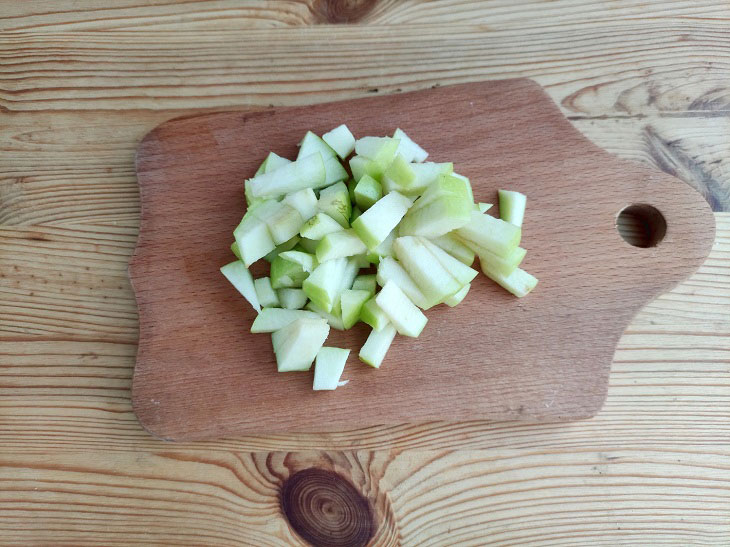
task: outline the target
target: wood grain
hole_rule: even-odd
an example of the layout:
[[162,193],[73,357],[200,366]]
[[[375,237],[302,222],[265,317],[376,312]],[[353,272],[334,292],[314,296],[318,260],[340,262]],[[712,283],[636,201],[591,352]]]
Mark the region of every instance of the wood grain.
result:
[[[136,163],[143,204],[139,243],[129,268],[140,311],[140,336],[133,395],[135,410],[144,427],[159,437],[178,440],[216,438],[244,433],[313,431],[443,419],[454,422],[472,419],[571,420],[593,416],[602,404],[616,341],[632,317],[648,300],[675,285],[703,262],[714,235],[714,220],[704,200],[679,181],[606,154],[579,136],[535,82],[517,79],[465,85],[295,109],[275,109],[253,114],[226,113],[174,120],[156,128],[141,143]],[[223,284],[218,268],[230,260],[230,234],[243,213],[241,181],[252,174],[269,149],[290,156],[295,147],[290,135],[324,131],[344,121],[356,135],[383,135],[401,126],[423,146],[454,162],[458,171],[472,179],[475,194],[488,201],[504,183],[530,196],[531,213],[523,228],[523,243],[532,253],[523,266],[541,279],[540,289],[524,300],[516,300],[485,279],[474,280],[469,298],[456,310],[433,308],[425,338],[415,340],[397,338],[378,374],[358,363],[354,350],[344,377],[352,381],[347,388],[323,396],[311,391],[311,374],[278,375],[268,338],[247,332],[254,313],[245,313],[235,291]],[[616,216],[628,205],[649,203],[659,209],[669,227],[660,245],[640,250],[624,242],[615,229]],[[328,345],[358,349],[363,343],[368,330],[363,325],[349,332],[329,332]],[[582,207],[566,206],[565,195],[576,196]],[[288,401],[297,396],[297,412],[293,416]],[[461,348],[456,361],[453,347]]]
[[[0,36],[0,50],[11,62],[0,68],[0,106],[18,122],[0,129],[7,159],[0,167],[0,219],[7,223],[135,221],[139,206],[125,207],[119,192],[135,193],[129,161],[136,140],[158,122],[193,110],[305,104],[492,78],[527,76],[539,81],[572,122],[592,140],[612,142],[608,150],[630,155],[645,150],[644,159],[705,189],[715,210],[729,210],[730,171],[727,138],[730,97],[726,74],[730,61],[730,41],[723,25],[713,21],[675,23],[651,21],[619,21],[603,32],[577,24],[546,26],[536,29],[486,29],[472,25],[449,28],[434,25],[404,26],[396,33],[381,27],[355,27],[343,33],[320,27],[278,30],[271,45],[266,41],[272,31],[163,33],[141,31],[116,33],[112,39],[107,33],[81,32],[64,34],[8,33]],[[75,210],[52,181],[58,178],[87,195]],[[118,130],[82,150],[83,139],[111,129]],[[32,112],[43,112],[46,122],[37,126]],[[291,62],[305,50],[306,63]],[[68,144],[60,136],[73,134]],[[629,132],[633,143],[623,142]],[[653,128],[657,138],[647,138]]]
[[351,0],[343,3],[333,0],[283,1],[279,2],[247,0],[233,2],[226,0],[203,0],[180,2],[173,0],[121,0],[112,5],[98,0],[87,1],[81,6],[72,0],[59,0],[50,4],[34,1],[10,2],[5,6],[4,17],[0,22],[0,31],[44,31],[63,32],[85,30],[147,30],[164,31],[257,28],[266,29],[328,23],[365,23],[373,25],[410,25],[438,21],[440,25],[477,24],[498,27],[592,24],[597,25],[622,21],[694,21],[699,19],[730,20],[730,9],[725,1],[713,0],[674,0],[636,3],[630,0],[615,0],[609,3],[589,0],[535,0],[520,2],[505,0],[487,0],[479,2],[456,0],[423,2],[418,0]]
[[[59,454],[51,463],[45,456],[0,455],[1,500],[15,509],[4,516],[4,543],[17,546],[31,542],[58,544],[58,537],[72,537],[75,545],[96,545],[102,537],[105,545],[306,545],[278,515],[280,490],[295,473],[312,468],[335,472],[365,497],[376,517],[375,545],[480,545],[486,540],[496,545],[581,545],[588,541],[595,545],[640,544],[723,545],[730,539],[727,516],[730,505],[730,452],[727,448],[672,450],[639,449],[540,451],[527,450],[366,452],[184,453],[170,446],[144,452],[109,455],[107,451]],[[323,496],[341,502],[342,498],[328,491]]]
[[[305,28],[319,22],[304,4],[244,2],[231,0],[171,2],[166,0],[0,2],[0,299],[0,525],[3,545],[173,545],[298,544],[285,519],[276,519],[278,480],[267,469],[290,473],[277,459],[283,451],[358,446],[359,452],[293,453],[301,467],[336,461],[343,476],[361,488],[366,467],[388,497],[403,545],[466,544],[525,545],[729,545],[727,472],[730,413],[730,349],[730,216],[719,213],[716,244],[706,263],[690,279],[645,307],[633,320],[617,347],[605,408],[592,420],[566,425],[470,422],[457,428],[441,422],[289,436],[245,436],[218,442],[163,444],[143,432],[130,409],[130,386],[136,346],[134,298],[122,273],[134,245],[140,210],[132,156],[141,136],[165,119],[213,109],[320,102],[433,85],[512,76],[535,77],[580,131],[607,151],[673,172],[687,182],[721,196],[730,188],[728,3],[716,0],[591,2],[586,0],[512,2],[508,0],[420,2],[381,1],[355,25]],[[118,332],[104,316],[110,312],[120,319]],[[102,302],[109,287],[115,307]],[[70,316],[83,330],[65,328]],[[726,198],[715,210],[730,210]],[[92,31],[123,28],[113,34]]]
[[[3,71],[0,106],[8,111],[61,110],[175,109],[199,108],[202,96],[208,108],[279,105],[291,106],[351,98],[367,93],[410,91],[426,87],[491,79],[531,77],[559,98],[566,112],[578,116],[692,112],[727,115],[729,89],[723,71],[730,57],[729,41],[725,23],[625,22],[598,32],[593,27],[494,29],[486,30],[479,26],[407,25],[395,34],[388,26],[340,30],[319,26],[297,29],[167,33],[151,32],[81,32],[64,34],[8,33],[0,36],[1,55],[14,60]],[[306,62],[291,61],[306,50]]]

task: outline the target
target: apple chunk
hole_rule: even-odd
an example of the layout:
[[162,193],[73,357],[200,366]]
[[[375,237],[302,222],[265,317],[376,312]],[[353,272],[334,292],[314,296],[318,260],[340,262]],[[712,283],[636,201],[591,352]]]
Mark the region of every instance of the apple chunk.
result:
[[309,370],[318,352],[323,345],[329,333],[330,327],[324,319],[318,319],[300,318],[272,334],[272,342],[276,358],[278,372],[303,371]]

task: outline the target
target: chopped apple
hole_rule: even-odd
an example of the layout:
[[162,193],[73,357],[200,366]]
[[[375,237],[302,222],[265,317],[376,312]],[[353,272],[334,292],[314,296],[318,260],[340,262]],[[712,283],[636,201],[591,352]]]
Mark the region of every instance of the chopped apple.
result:
[[297,210],[305,223],[317,213],[317,197],[311,188],[306,188],[293,193],[287,194],[283,201],[283,203],[292,207]]
[[427,322],[427,318],[416,305],[412,303],[399,287],[392,281],[388,281],[376,297],[376,302],[386,315],[399,333],[405,336],[414,337],[418,337],[421,333]]
[[275,351],[278,372],[303,371],[309,370],[318,352],[323,345],[329,333],[330,328],[326,321],[320,319],[300,318],[272,334],[272,341]]
[[396,153],[401,155],[409,162],[424,162],[428,155],[428,153],[420,146],[413,141],[404,131],[399,128],[397,128],[394,133],[393,138],[399,141],[399,144]]
[[353,229],[334,232],[323,237],[316,249],[316,257],[319,262],[324,262],[332,259],[352,256],[365,253],[367,252],[367,248],[357,235]]
[[396,239],[392,245],[399,262],[414,281],[426,298],[424,309],[433,306],[459,291],[462,286],[437,260],[434,256],[422,242],[413,236],[404,236]]
[[404,216],[411,205],[411,200],[397,192],[391,192],[379,200],[353,222],[353,228],[370,251],[374,249],[383,242]]
[[391,324],[388,324],[379,330],[372,330],[365,343],[362,347],[359,353],[359,358],[365,363],[374,368],[380,367],[388,351],[397,332],[395,327]]
[[321,153],[314,153],[266,173],[255,176],[251,181],[250,185],[252,197],[257,198],[277,197],[306,188],[318,189],[327,185],[325,163]]
[[502,220],[472,210],[470,219],[467,224],[456,230],[456,234],[468,245],[472,243],[499,256],[506,257],[519,245],[521,237],[521,229]]
[[306,305],[308,298],[302,289],[294,288],[283,288],[277,290],[277,295],[282,308],[290,310],[298,310],[302,308]]
[[520,265],[526,254],[526,250],[521,247],[517,247],[505,257],[499,256],[485,249],[476,248],[483,268],[488,267],[490,271],[497,273],[503,276],[508,276]]
[[376,274],[361,274],[356,277],[352,285],[352,289],[359,290],[365,290],[369,292],[371,296],[375,294],[377,287]]
[[264,307],[260,312],[252,324],[250,331],[252,333],[269,333],[277,331],[302,318],[319,319],[319,316],[314,312],[298,309],[294,310],[278,308],[268,308]]
[[326,188],[321,191],[318,203],[318,209],[325,213],[339,223],[344,228],[350,228],[349,220],[351,212],[351,203],[349,197],[349,193],[344,182],[339,182]]
[[502,220],[518,227],[522,227],[526,204],[526,196],[520,192],[514,191],[500,190],[498,191],[500,216]]
[[274,289],[289,288],[298,288],[302,286],[303,281],[307,278],[309,274],[303,270],[300,264],[283,258],[278,256],[271,262],[270,274],[271,284]]
[[427,309],[433,305],[426,297],[420,289],[402,266],[393,257],[383,257],[379,262],[376,279],[379,284],[383,286],[389,281],[394,281],[413,303],[423,309]]
[[444,302],[447,306],[451,307],[455,307],[463,301],[470,289],[471,284],[466,284],[462,289],[453,295],[445,299]]
[[388,318],[383,311],[378,305],[374,296],[373,296],[363,304],[360,313],[360,320],[372,327],[375,330],[380,330],[388,324],[389,322]]
[[333,232],[340,231],[344,229],[338,222],[328,215],[324,213],[318,213],[304,224],[301,229],[300,232],[301,237],[313,240],[320,240],[326,235]]
[[365,211],[375,203],[382,197],[383,193],[382,187],[380,183],[369,175],[365,174],[359,180],[354,187],[353,194],[353,198],[360,210]]
[[340,384],[340,378],[351,350],[332,347],[321,347],[316,356],[313,385],[313,390],[335,390]]
[[343,124],[324,134],[322,138],[337,154],[342,159],[344,159],[351,154],[355,147],[355,138],[345,124]]
[[371,296],[370,292],[366,290],[346,289],[341,294],[340,300],[342,321],[345,329],[351,328],[359,319],[362,307]]
[[265,307],[279,307],[279,300],[277,295],[271,285],[270,278],[268,277],[254,279],[254,284],[260,306]]
[[303,283],[302,287],[309,298],[316,306],[328,313],[332,311],[336,296],[341,292],[341,285],[347,265],[347,259],[343,258],[339,258],[320,263]]
[[530,292],[534,289],[538,282],[537,278],[517,267],[509,276],[504,276],[482,265],[484,274],[508,291],[519,298],[526,296]]
[[220,268],[221,272],[228,280],[244,297],[252,306],[258,312],[262,311],[259,303],[257,294],[252,276],[249,271],[241,261],[235,261]]

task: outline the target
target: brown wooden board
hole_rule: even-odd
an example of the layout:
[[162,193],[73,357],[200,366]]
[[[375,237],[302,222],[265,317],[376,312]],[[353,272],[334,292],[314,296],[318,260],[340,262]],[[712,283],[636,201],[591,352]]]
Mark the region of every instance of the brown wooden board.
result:
[[[129,269],[140,312],[140,340],[133,384],[133,406],[143,426],[159,437],[178,440],[205,439],[251,432],[265,433],[344,430],[378,424],[443,420],[456,422],[476,419],[571,420],[592,417],[603,404],[614,348],[627,323],[644,304],[691,274],[708,254],[714,237],[714,218],[707,203],[686,184],[661,172],[615,157],[594,146],[575,130],[536,83],[523,79],[476,83],[297,108],[278,108],[255,112],[228,112],[176,119],[163,124],[147,135],[138,149],[137,171],[142,203],[140,238]],[[270,150],[292,159],[306,129],[321,133],[345,122],[356,136],[388,135],[399,126],[431,153],[430,161],[453,161],[456,171],[471,178],[476,200],[495,202],[498,187],[526,192],[529,201],[521,244],[529,250],[522,267],[541,279],[537,289],[526,298],[516,299],[480,274],[466,299],[454,309],[442,305],[427,312],[429,322],[420,339],[397,337],[379,371],[358,362],[357,353],[370,328],[362,324],[345,333],[333,330],[326,344],[354,349],[342,377],[351,383],[332,392],[312,392],[312,372],[277,374],[269,335],[248,333],[255,312],[218,271],[230,260],[231,233],[245,211],[243,185]],[[630,204],[649,204],[661,211],[667,222],[666,236],[656,247],[634,248],[621,238],[615,226],[618,213]]]

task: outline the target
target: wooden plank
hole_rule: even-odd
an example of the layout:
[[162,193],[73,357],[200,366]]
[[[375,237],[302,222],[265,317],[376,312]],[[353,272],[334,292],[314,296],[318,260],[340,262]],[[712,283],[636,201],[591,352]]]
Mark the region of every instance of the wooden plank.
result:
[[48,7],[28,2],[6,2],[0,22],[0,31],[43,31],[64,32],[84,30],[189,30],[267,28],[332,23],[355,23],[375,25],[398,25],[437,22],[442,25],[467,23],[501,27],[535,25],[582,25],[621,21],[692,21],[698,18],[721,21],[730,17],[730,9],[725,1],[714,0],[680,0],[635,2],[630,0],[615,0],[609,3],[592,0],[571,0],[514,2],[510,0],[487,0],[478,3],[466,0],[454,0],[431,2],[385,0],[378,2],[370,0],[357,2],[313,1],[200,0],[181,3],[174,0],[121,0],[112,5],[98,0],[84,2],[81,6],[72,0],[61,0]]
[[482,544],[486,536],[493,545],[580,545],[589,539],[597,545],[673,543],[719,545],[730,543],[727,515],[730,508],[730,452],[725,444],[711,450],[683,449],[539,450],[343,452],[219,453],[171,451],[159,446],[153,451],[110,454],[107,450],[58,454],[51,460],[44,455],[0,454],[0,502],[3,507],[3,539],[7,544],[150,545],[307,545],[283,517],[278,496],[298,481],[304,490],[287,494],[289,519],[314,536],[319,532],[330,538],[336,532],[351,541],[347,545],[363,545],[371,537],[377,545]]
[[725,67],[730,57],[730,41],[725,24],[708,21],[688,23],[629,21],[599,28],[569,27],[486,29],[480,26],[407,25],[394,32],[388,27],[361,27],[339,31],[320,26],[297,29],[165,33],[140,31],[129,33],[8,33],[0,36],[2,59],[13,59],[3,67],[0,107],[7,112],[63,110],[171,109],[212,108],[277,105],[298,105],[357,97],[366,92],[377,93],[415,90],[437,85],[519,77],[534,77],[571,115],[589,116],[687,112],[707,112],[727,116],[729,95]]
[[37,336],[122,342],[136,342],[138,325],[136,310],[129,306],[130,290],[126,264],[136,240],[135,228],[98,227],[74,230],[70,236],[64,228],[38,230],[32,227],[5,237],[8,229],[0,226],[0,254],[11,258],[0,263],[2,279],[0,309],[0,335]]
[[[709,448],[730,439],[730,394],[727,373],[730,313],[730,214],[717,214],[718,230],[715,246],[706,263],[690,279],[648,305],[635,318],[620,341],[613,365],[606,405],[595,419],[566,426],[557,424],[533,425],[513,423],[467,422],[458,426],[442,423],[367,428],[350,431],[282,436],[249,436],[212,443],[169,445],[184,450],[272,450],[356,447],[360,449],[520,448],[565,449],[571,447],[630,448],[703,446]],[[91,333],[62,331],[63,321],[50,312],[34,319],[46,335],[32,335],[5,330],[0,339],[0,352],[4,366],[0,368],[0,445],[5,450],[34,452],[107,449],[113,451],[155,450],[159,443],[142,431],[131,410],[129,395],[136,345],[122,322],[113,336],[103,324]],[[17,260],[2,261],[2,289],[18,285],[23,279],[21,263],[35,263],[37,284],[52,278],[68,261],[65,256],[93,245],[105,250],[110,244],[110,239],[123,241],[129,254],[134,239],[105,234],[96,228],[34,227],[33,232],[45,239],[42,246],[17,255]],[[69,272],[68,286],[78,286],[82,276],[90,286],[99,286],[109,273],[125,268],[126,253],[110,253],[102,261],[87,253],[76,272]],[[28,241],[28,230],[5,228],[0,249],[16,249]],[[75,292],[79,307],[88,309],[87,323],[93,326],[100,302],[93,292]],[[135,306],[131,290],[126,286],[123,298],[116,302],[118,313],[134,314]],[[29,299],[33,310],[46,309],[56,296],[38,293]],[[22,306],[4,317],[10,325],[29,314]],[[98,272],[94,264],[104,265]]]

